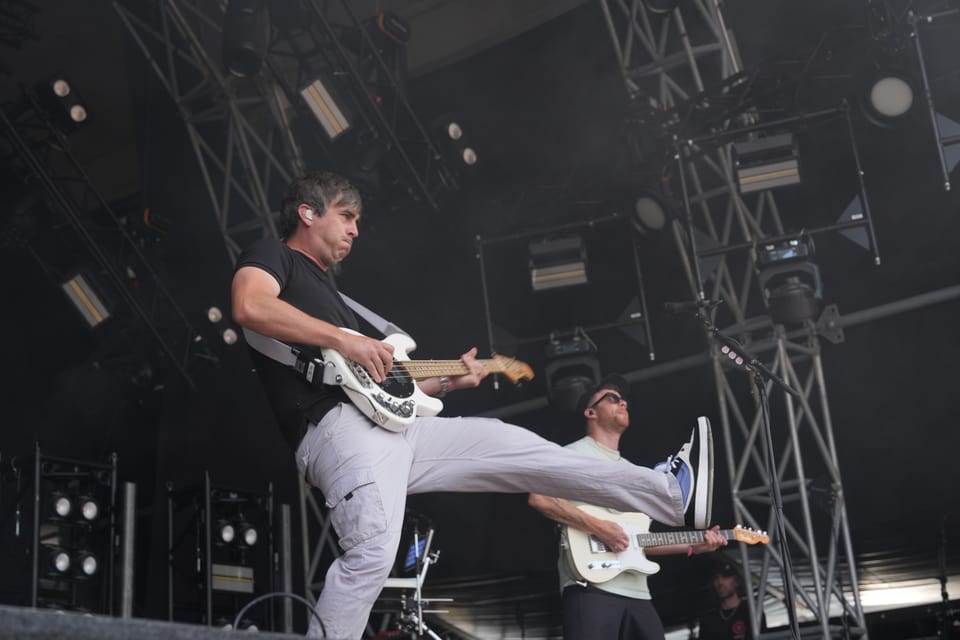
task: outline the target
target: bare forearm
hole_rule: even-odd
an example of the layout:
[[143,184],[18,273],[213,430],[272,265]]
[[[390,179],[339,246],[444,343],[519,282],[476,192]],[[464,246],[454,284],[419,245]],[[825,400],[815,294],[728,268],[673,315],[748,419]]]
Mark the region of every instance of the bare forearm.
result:
[[233,299],[233,317],[236,322],[244,327],[285,342],[293,342],[337,349],[341,349],[343,332],[331,324],[313,317],[303,312],[279,298],[261,294],[239,291],[235,285]]
[[566,526],[570,526],[583,531],[592,532],[593,528],[591,522],[594,518],[575,506],[567,500],[560,498],[546,496],[538,494],[529,494],[528,504],[548,518]]

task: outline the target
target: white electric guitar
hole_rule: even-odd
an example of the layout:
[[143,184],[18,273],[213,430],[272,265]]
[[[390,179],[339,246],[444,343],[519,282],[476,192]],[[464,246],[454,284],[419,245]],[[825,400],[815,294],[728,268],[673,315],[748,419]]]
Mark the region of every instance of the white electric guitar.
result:
[[[418,416],[434,416],[442,410],[443,404],[441,400],[423,393],[415,382],[433,377],[466,375],[470,372],[461,360],[434,360],[414,361],[409,359],[408,352],[415,350],[416,345],[412,338],[403,334],[392,334],[382,341],[394,347],[394,364],[383,383],[376,383],[362,366],[344,357],[334,349],[323,349],[323,383],[341,386],[355,406],[377,424],[391,431],[401,431]],[[491,373],[501,373],[512,383],[533,379],[533,371],[529,365],[515,359],[495,355],[492,359],[478,361]],[[349,329],[342,330],[357,333]]]
[[[660,568],[658,564],[647,559],[643,550],[647,547],[681,544],[686,545],[703,542],[705,532],[694,530],[649,533],[650,518],[643,513],[618,513],[590,505],[581,505],[580,509],[593,516],[619,524],[629,537],[629,549],[619,553],[612,552],[597,538],[573,527],[564,527],[564,541],[573,567],[581,579],[597,584],[605,582],[626,571],[650,575],[658,572]],[[769,535],[738,526],[731,530],[721,530],[717,532],[728,540],[734,540],[751,544],[769,544]]]

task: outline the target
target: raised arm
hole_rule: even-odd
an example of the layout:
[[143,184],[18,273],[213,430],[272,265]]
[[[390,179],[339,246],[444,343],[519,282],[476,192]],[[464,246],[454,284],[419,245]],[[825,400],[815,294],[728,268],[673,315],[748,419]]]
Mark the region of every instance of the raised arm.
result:
[[617,552],[627,550],[629,543],[629,538],[623,528],[615,522],[595,517],[578,508],[566,499],[546,496],[532,493],[528,498],[528,504],[548,518],[566,526],[573,527],[596,537],[605,544],[608,549]]
[[378,340],[349,333],[325,321],[312,317],[279,298],[280,286],[274,277],[266,271],[254,266],[245,266],[238,269],[231,284],[233,319],[242,326],[282,341],[314,345],[325,348],[332,348],[366,368],[377,382],[382,382],[386,373],[390,371],[393,360],[393,347]]

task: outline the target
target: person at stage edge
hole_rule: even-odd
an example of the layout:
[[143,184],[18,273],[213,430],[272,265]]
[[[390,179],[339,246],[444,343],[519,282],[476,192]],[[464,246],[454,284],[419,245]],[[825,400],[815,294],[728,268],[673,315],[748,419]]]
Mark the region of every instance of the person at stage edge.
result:
[[[564,540],[561,544],[558,566],[562,596],[562,619],[564,640],[663,640],[666,632],[652,603],[646,575],[637,571],[624,571],[611,579],[594,585],[580,577],[572,562]],[[569,444],[566,448],[598,459],[612,461],[623,466],[631,465],[619,452],[620,437],[630,426],[628,384],[622,376],[612,374],[603,378],[599,384],[582,395],[576,410],[585,417],[585,437]],[[627,549],[629,541],[626,531],[616,522],[589,514],[578,507],[583,501],[551,497],[534,493],[529,496],[529,505],[563,526],[576,528],[600,540],[609,551],[621,552]],[[691,555],[711,552],[726,544],[726,539],[715,528],[704,533],[704,542],[690,545],[651,546],[643,550],[646,556],[687,553]],[[617,513],[611,510],[611,518]]]
[[[750,624],[749,607],[741,596],[741,586],[740,575],[737,569],[732,563],[724,561],[718,564],[711,577],[712,589],[719,601],[718,605],[699,617],[699,640],[754,640]],[[765,617],[761,615],[761,631],[766,629]]]
[[[710,474],[691,465],[691,453],[703,447],[712,452],[711,439],[686,442],[669,470],[662,471],[599,460],[559,447],[525,429],[493,419],[418,417],[400,433],[379,427],[350,402],[339,386],[312,385],[293,369],[251,349],[251,356],[284,437],[295,451],[295,462],[304,479],[323,493],[343,553],[328,568],[308,631],[309,637],[361,638],[371,610],[391,569],[400,542],[406,495],[434,491],[538,493],[580,500],[626,511],[642,511],[669,525],[682,525],[686,516],[695,522],[706,517],[712,492]],[[343,329],[358,329],[358,321],[336,290],[330,271],[347,257],[359,237],[362,207],[359,191],[341,176],[319,171],[293,180],[282,199],[279,222],[283,240],[264,239],[255,243],[240,256],[232,283],[233,319],[244,328],[289,344],[333,349],[364,368],[376,383],[383,383],[393,368],[393,346]],[[477,386],[487,374],[472,348],[460,357],[470,373],[456,377],[427,379],[419,384],[424,393],[434,395]]]

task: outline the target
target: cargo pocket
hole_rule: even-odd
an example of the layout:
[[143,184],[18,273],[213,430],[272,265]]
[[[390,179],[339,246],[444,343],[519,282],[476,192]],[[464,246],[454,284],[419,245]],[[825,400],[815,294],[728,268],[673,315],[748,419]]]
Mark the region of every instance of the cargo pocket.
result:
[[387,527],[385,514],[379,489],[370,470],[362,470],[342,476],[335,481],[326,498],[326,504],[330,509],[332,523],[339,538],[339,544],[344,551],[348,550],[360,543],[385,532]]

